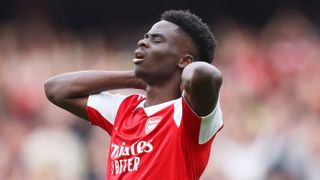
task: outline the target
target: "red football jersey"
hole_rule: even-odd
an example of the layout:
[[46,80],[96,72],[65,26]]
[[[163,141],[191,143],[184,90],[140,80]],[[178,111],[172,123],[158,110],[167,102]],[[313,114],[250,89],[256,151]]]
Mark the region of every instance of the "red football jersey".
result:
[[149,107],[143,107],[146,98],[138,94],[127,96],[114,95],[106,92],[101,93],[89,96],[88,101],[87,110],[89,118],[92,124],[99,126],[105,130],[111,135],[111,139],[107,165],[107,179],[156,179],[171,180],[199,179],[204,170],[209,160],[211,145],[215,135],[223,126],[221,109],[218,101],[216,108],[207,117],[200,117],[194,113],[183,97],[164,103]]

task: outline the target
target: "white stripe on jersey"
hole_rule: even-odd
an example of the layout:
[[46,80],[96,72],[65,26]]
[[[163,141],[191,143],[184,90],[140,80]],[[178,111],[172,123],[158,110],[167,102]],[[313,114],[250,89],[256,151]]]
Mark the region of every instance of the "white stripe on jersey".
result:
[[178,127],[179,127],[181,122],[182,116],[182,98],[178,98],[180,99],[176,101],[174,105],[174,116],[173,114],[174,118],[173,116],[175,122],[177,126]]

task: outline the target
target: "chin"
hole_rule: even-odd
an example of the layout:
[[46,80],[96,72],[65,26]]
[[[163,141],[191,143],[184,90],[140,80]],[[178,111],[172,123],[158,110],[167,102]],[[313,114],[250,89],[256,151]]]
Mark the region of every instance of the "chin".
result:
[[135,76],[141,79],[145,80],[144,76],[145,77],[147,77],[148,76],[146,72],[142,70],[140,69],[142,68],[136,67],[134,69]]
[[145,81],[146,83],[150,85],[154,84],[153,81],[153,77],[152,79],[153,75],[149,73],[148,73],[145,71],[143,71],[139,69],[135,69],[135,75],[136,77],[141,79]]

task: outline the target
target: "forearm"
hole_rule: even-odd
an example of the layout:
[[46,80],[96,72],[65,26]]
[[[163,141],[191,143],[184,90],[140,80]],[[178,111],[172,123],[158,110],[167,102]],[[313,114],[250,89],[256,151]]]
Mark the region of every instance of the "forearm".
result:
[[49,79],[45,82],[45,92],[49,99],[56,98],[71,98],[84,97],[89,95],[95,93],[107,90],[126,88],[134,88],[143,89],[145,85],[143,81],[135,77],[134,72],[130,71],[79,71],[77,72],[72,72],[58,75]]

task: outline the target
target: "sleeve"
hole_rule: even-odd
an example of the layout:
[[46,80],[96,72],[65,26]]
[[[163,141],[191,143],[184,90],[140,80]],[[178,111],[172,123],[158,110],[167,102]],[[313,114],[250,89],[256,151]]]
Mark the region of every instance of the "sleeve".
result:
[[122,103],[126,96],[124,96],[116,94],[112,94],[108,92],[102,92],[100,93],[91,95],[88,97],[87,106],[87,113],[90,121],[92,125],[94,125],[98,126],[107,131],[110,135],[112,134],[112,130],[116,115],[121,103]]
[[201,117],[200,131],[199,136],[199,144],[203,144],[207,142],[213,137],[214,137],[219,130],[223,127],[223,122],[222,117],[223,119],[222,111],[221,109],[219,99],[214,110],[208,115],[204,117]]
[[209,115],[205,116],[198,116],[191,108],[183,96],[182,99],[182,104],[183,120],[182,125],[186,131],[190,134],[196,135],[191,137],[197,137],[196,141],[200,144],[204,144],[206,143],[216,135],[223,126],[223,122],[222,118],[223,118],[221,109],[219,99],[214,109]]

